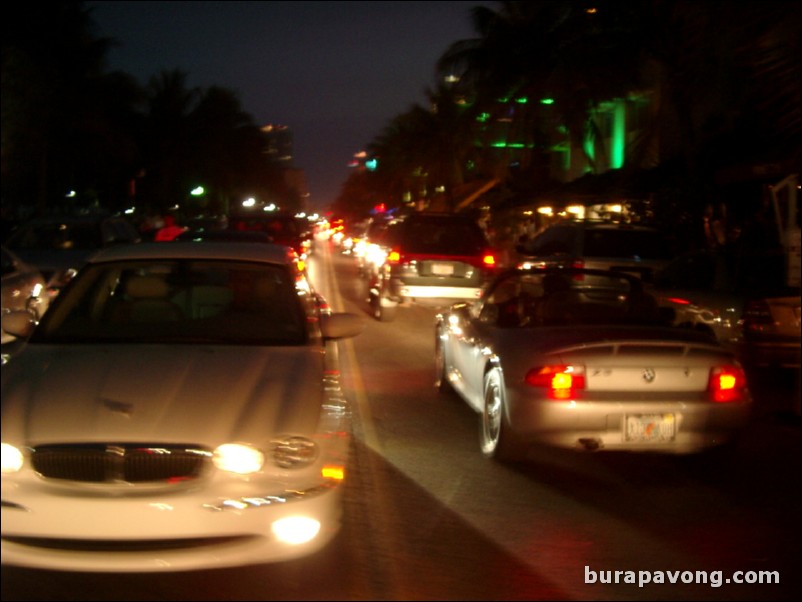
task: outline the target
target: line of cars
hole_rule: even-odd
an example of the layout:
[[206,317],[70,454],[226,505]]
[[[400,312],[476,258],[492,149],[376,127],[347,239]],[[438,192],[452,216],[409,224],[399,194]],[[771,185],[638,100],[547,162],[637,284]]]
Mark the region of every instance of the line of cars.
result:
[[[187,235],[189,240],[110,247],[90,257],[38,321],[29,311],[9,311],[3,315],[3,330],[27,342],[2,372],[2,562],[34,567],[97,571],[167,571],[259,563],[296,557],[320,549],[338,532],[350,434],[349,408],[341,389],[332,344],[358,334],[364,325],[360,315],[334,312],[311,284],[297,252],[255,227]],[[484,456],[501,461],[524,461],[540,444],[570,449],[690,454],[730,448],[749,419],[752,399],[743,365],[735,351],[719,341],[710,325],[691,324],[676,296],[661,304],[662,266],[623,251],[606,266],[591,255],[529,256],[512,269],[501,269],[478,225],[458,215],[420,214],[376,223],[370,238],[375,254],[361,257],[372,317],[385,321],[408,302],[438,305],[434,329],[434,381],[439,392],[458,395],[479,417],[479,448]]]
[[[613,270],[638,276],[659,304],[673,312],[675,326],[711,332],[750,369],[766,367],[800,369],[800,287],[786,284],[784,258],[773,251],[698,250],[675,254],[675,241],[663,230],[654,226],[595,220],[566,220],[551,224],[528,240],[517,245],[514,264],[521,269],[555,267]],[[365,283],[369,313],[379,321],[395,320],[398,309],[416,302],[443,307],[452,302],[478,298],[481,290],[499,272],[499,256],[476,223],[464,216],[422,213],[388,219],[373,218],[356,237],[356,244],[349,250]]]
[[[457,393],[480,417],[480,449],[486,457],[516,462],[541,445],[589,451],[606,450],[684,454],[730,449],[748,421],[752,404],[745,367],[775,365],[799,368],[800,308],[799,292],[780,285],[782,278],[770,273],[765,262],[740,263],[737,280],[722,286],[721,256],[702,269],[700,253],[675,256],[671,237],[656,227],[588,220],[556,222],[519,246],[512,269],[501,269],[480,230],[459,230],[466,218],[421,214],[371,222],[352,251],[366,284],[369,313],[380,322],[394,319],[397,309],[414,302],[440,306],[435,321],[435,384],[439,391]],[[564,282],[560,295],[552,295],[547,284],[556,279]],[[550,304],[551,317],[537,311]]]

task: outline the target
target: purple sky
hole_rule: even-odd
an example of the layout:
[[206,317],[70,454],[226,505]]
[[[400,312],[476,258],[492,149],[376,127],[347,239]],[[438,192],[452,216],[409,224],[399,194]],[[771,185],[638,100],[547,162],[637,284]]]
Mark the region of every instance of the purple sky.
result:
[[435,86],[434,65],[451,42],[477,36],[471,27],[470,8],[481,4],[494,7],[496,2],[431,1],[207,1],[152,2],[138,1],[87,1],[100,36],[113,38],[120,44],[109,52],[109,69],[126,71],[143,83],[161,71],[179,69],[188,73],[188,85],[204,87],[219,85],[237,92],[244,108],[261,125],[270,123],[289,126],[294,134],[295,166],[305,170],[313,206],[324,206],[335,199],[349,173],[348,162],[381,132],[391,119],[416,104],[425,104],[424,89]]

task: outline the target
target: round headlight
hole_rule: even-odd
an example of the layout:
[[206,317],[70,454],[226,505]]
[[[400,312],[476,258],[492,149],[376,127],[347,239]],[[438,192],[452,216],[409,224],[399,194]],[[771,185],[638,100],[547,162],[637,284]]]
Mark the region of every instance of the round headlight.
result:
[[24,454],[16,447],[7,443],[2,443],[0,446],[0,467],[3,473],[12,473],[17,472],[22,468],[24,461]]
[[257,449],[245,444],[223,444],[214,451],[213,461],[216,467],[224,471],[240,474],[250,474],[259,471],[262,467],[264,463],[264,454]]
[[296,545],[306,543],[316,537],[320,531],[321,525],[319,521],[308,517],[298,516],[290,516],[278,520],[272,524],[272,530],[276,537],[283,542]]
[[318,447],[315,442],[307,438],[299,436],[289,436],[273,440],[271,444],[272,459],[279,466],[283,468],[303,467],[312,463],[318,458]]

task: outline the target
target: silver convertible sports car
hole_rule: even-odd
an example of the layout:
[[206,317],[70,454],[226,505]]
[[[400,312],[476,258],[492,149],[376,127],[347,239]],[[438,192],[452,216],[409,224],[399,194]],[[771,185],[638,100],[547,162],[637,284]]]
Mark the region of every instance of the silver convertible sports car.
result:
[[359,315],[332,312],[310,284],[291,249],[265,243],[175,242],[112,247],[96,254],[58,296],[41,321],[34,326],[27,311],[4,314],[2,327],[29,339],[2,371],[2,562],[29,567],[85,571],[172,571],[241,565],[291,559],[320,550],[338,531],[342,514],[341,497],[350,442],[350,412],[339,385],[334,341],[359,334],[364,322]]
[[658,308],[654,298],[643,291],[639,278],[614,271],[564,268],[529,269],[502,272],[484,291],[479,301],[455,304],[437,315],[435,329],[436,384],[442,392],[453,390],[480,416],[480,445],[484,456],[504,461],[524,460],[534,444],[587,451],[606,450],[689,454],[732,443],[748,419],[752,403],[743,369],[734,356],[717,342],[712,334],[672,326],[673,316]]

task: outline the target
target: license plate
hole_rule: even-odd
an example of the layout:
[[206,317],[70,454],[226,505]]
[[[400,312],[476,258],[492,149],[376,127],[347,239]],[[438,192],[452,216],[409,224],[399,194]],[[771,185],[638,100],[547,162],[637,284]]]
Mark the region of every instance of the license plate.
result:
[[453,265],[449,264],[443,264],[435,263],[431,265],[431,270],[433,274],[443,276],[448,276],[453,275],[454,271]]
[[674,414],[669,413],[667,414],[649,414],[627,415],[625,421],[625,440],[629,442],[666,442],[674,440],[676,429],[676,422]]

